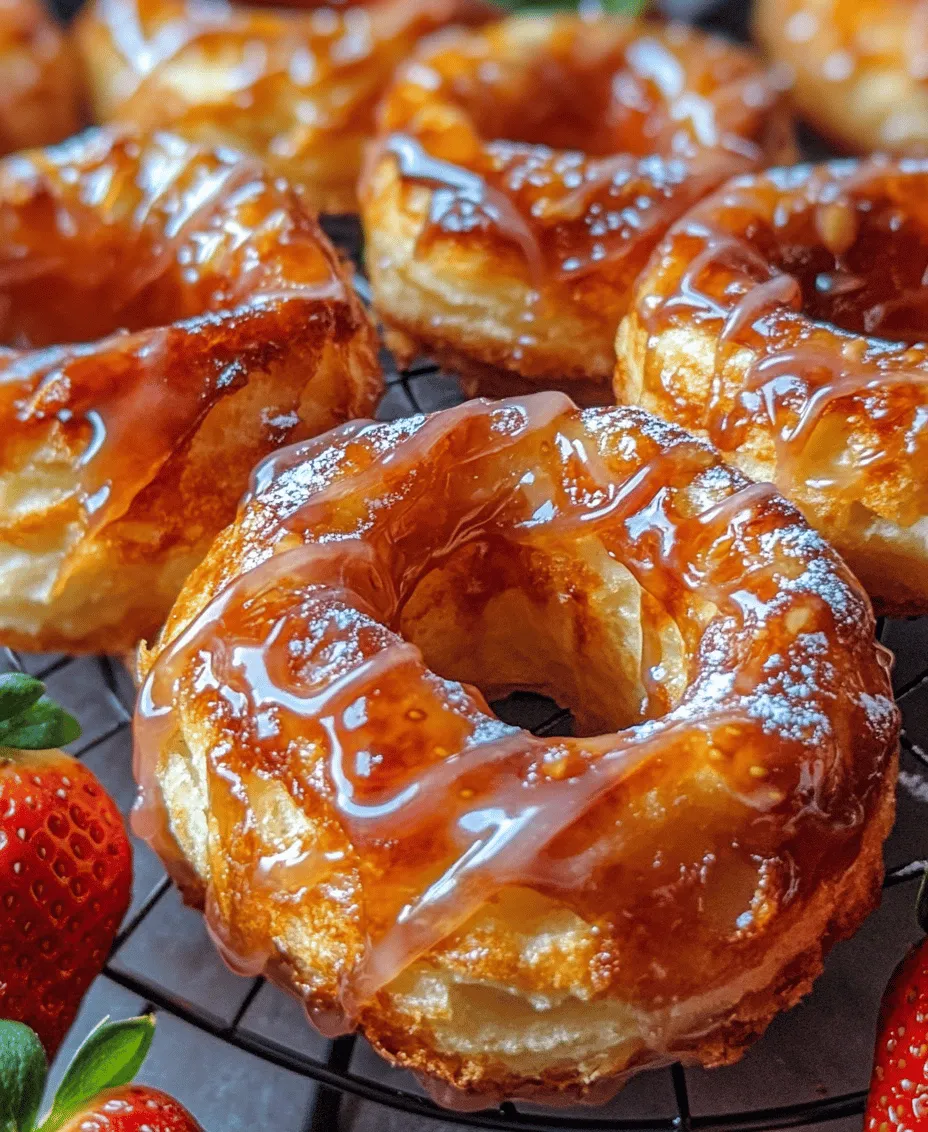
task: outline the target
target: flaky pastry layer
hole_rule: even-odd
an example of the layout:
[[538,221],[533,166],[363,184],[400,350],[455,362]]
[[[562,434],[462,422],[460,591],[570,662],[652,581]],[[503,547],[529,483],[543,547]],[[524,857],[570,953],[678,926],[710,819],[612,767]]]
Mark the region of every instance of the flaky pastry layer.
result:
[[670,231],[639,280],[632,309],[619,330],[614,390],[619,401],[638,404],[711,440],[752,479],[775,482],[848,561],[883,614],[916,614],[928,611],[928,351],[924,343],[928,226],[923,203],[928,186],[928,163],[921,160],[878,158],[776,170],[736,180],[699,204]]
[[467,391],[500,394],[561,387],[585,403],[604,403],[614,362],[614,332],[627,306],[633,282],[670,222],[729,175],[794,156],[791,127],[781,97],[748,51],[680,25],[535,14],[513,17],[479,30],[451,30],[423,43],[399,72],[379,112],[379,134],[360,187],[368,268],[378,312],[404,354],[424,352],[461,372]]
[[203,149],[166,133],[144,139],[93,132],[63,146],[18,156],[0,164],[0,280],[2,339],[21,345],[0,351],[0,641],[29,650],[122,652],[157,631],[190,569],[202,558],[216,533],[232,518],[254,462],[282,444],[371,412],[381,389],[375,333],[335,252],[298,194],[257,165],[229,151]]

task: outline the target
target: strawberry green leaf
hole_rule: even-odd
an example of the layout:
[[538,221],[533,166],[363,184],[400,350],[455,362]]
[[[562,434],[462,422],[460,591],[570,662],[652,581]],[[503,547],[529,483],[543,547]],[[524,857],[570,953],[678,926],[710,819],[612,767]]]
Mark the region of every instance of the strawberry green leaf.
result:
[[63,746],[79,737],[81,728],[77,720],[52,700],[43,696],[36,700],[25,710],[10,718],[0,718],[0,747],[15,748],[27,750],[42,750]]
[[46,1056],[37,1035],[26,1025],[4,1019],[0,1024],[0,1132],[33,1132],[47,1074]]
[[27,711],[41,698],[45,690],[43,683],[36,678],[20,672],[14,672],[0,675],[0,721],[9,720]]
[[111,1023],[105,1019],[94,1029],[82,1045],[67,1069],[55,1097],[51,1111],[41,1127],[40,1132],[52,1132],[89,1104],[100,1092],[129,1083],[141,1067],[153,1039],[155,1023],[153,1016],[149,1015]]

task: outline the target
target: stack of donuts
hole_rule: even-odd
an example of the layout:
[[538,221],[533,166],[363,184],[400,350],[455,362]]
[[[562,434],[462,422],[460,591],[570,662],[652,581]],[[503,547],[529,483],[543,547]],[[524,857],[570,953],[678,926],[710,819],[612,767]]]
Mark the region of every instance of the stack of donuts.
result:
[[[29,0],[0,5],[0,144],[0,475],[0,643],[23,649],[132,654],[141,687],[135,724],[136,830],[151,843],[235,970],[265,974],[298,995],[325,1034],[360,1028],[386,1058],[418,1073],[438,1100],[467,1108],[517,1096],[563,1103],[605,1098],[636,1070],[673,1061],[726,1065],[811,988],[830,945],[854,932],[877,902],[893,813],[899,722],[874,614],[928,615],[928,206],[928,16],[916,0],[757,0],[755,50],[655,17],[568,12],[510,14],[482,0],[353,0],[274,7],[216,0],[90,0],[66,32]],[[439,413],[379,423],[381,337],[401,366],[425,355],[456,375],[469,400]],[[544,739],[501,721],[489,701],[516,689],[545,694],[573,711],[574,736]],[[316,216],[359,213],[372,313]],[[796,114],[857,158],[797,165]]]

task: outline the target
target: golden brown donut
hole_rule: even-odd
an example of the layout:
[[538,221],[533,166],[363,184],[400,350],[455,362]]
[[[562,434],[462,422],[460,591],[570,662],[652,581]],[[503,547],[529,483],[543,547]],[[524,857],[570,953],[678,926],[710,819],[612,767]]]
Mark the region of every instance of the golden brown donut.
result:
[[380,111],[380,138],[361,186],[368,266],[378,311],[403,355],[422,350],[462,372],[470,392],[564,386],[579,400],[604,402],[614,362],[614,334],[636,276],[671,221],[728,175],[793,155],[791,131],[780,98],[749,52],[685,27],[561,15],[514,17],[479,31],[453,30],[423,44],[399,74]]
[[24,148],[60,142],[78,130],[83,123],[80,87],[75,59],[63,32],[40,0],[0,0],[0,156]]
[[270,169],[307,188],[314,206],[326,212],[353,212],[357,208],[356,189],[363,147],[372,132],[375,107],[397,66],[421,37],[450,22],[486,19],[487,10],[480,0],[371,0],[347,4],[306,3],[289,9],[251,6],[219,0],[91,0],[76,21],[76,37],[85,65],[94,110],[100,120],[129,123],[144,130],[165,127],[200,142],[228,144],[260,157]]
[[313,435],[371,410],[381,389],[374,332],[333,249],[296,193],[254,164],[228,151],[205,150],[165,133],[142,140],[91,132],[57,148],[32,151],[0,163],[0,340],[14,345],[0,349],[0,643],[32,650],[120,652],[159,627],[187,574],[232,515],[254,462],[284,442]]
[[790,84],[796,108],[822,133],[847,151],[865,153],[877,151],[928,156],[928,4],[923,0],[757,0],[754,11],[755,36],[783,73],[783,79]]
[[668,235],[639,281],[635,302],[618,335],[615,389],[618,400],[639,404],[708,438],[753,479],[774,481],[850,563],[883,613],[928,613],[928,210],[928,161],[876,159],[783,170],[737,180],[694,208]]
[[[501,402],[473,401],[430,417],[350,426],[276,454],[259,468],[238,516],[187,583],[157,644],[140,658],[147,675],[134,727],[141,797],[134,824],[159,852],[238,970],[267,974],[295,991],[329,1034],[357,1024],[384,1055],[424,1075],[439,1099],[477,1105],[502,1096],[603,1097],[622,1075],[672,1058],[711,1065],[734,1061],[776,1014],[809,990],[828,945],[851,932],[879,898],[882,842],[892,821],[897,715],[868,600],[837,555],[769,485],[753,485],[707,445],[633,407],[580,411],[561,393]],[[483,698],[517,687],[543,691],[573,708],[581,739],[539,739],[497,720]]]

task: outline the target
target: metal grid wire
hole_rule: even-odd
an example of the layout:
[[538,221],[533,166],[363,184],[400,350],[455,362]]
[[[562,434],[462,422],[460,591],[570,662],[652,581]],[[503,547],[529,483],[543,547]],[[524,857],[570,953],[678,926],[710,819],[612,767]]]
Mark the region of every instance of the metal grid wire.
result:
[[[173,888],[160,869],[152,885],[136,897],[103,972],[107,978],[141,998],[153,1010],[162,1011],[237,1049],[318,1083],[303,1125],[305,1132],[334,1132],[344,1096],[350,1095],[418,1117],[473,1128],[527,1132],[557,1129],[626,1132],[650,1129],[678,1132],[719,1129],[767,1130],[806,1126],[858,1115],[863,1111],[864,1091],[855,1091],[780,1106],[699,1113],[692,1112],[686,1073],[680,1064],[669,1068],[674,1110],[669,1116],[600,1115],[592,1108],[541,1114],[519,1104],[506,1103],[491,1111],[463,1115],[438,1108],[411,1088],[397,1087],[356,1066],[358,1038],[350,1035],[330,1043],[315,1042],[319,1053],[283,1039],[250,1029],[245,1022],[265,984],[262,978],[253,979],[231,1012],[220,1016],[206,1001],[198,1003],[154,975],[121,962],[139,939],[156,928]],[[82,718],[85,733],[73,752],[82,759],[101,758],[103,781],[118,768],[117,799],[125,810],[131,804],[132,784],[127,781],[131,742],[130,726],[134,689],[122,664],[112,658],[77,658],[24,655],[0,648],[0,669],[26,670],[45,680],[53,693]],[[881,637],[896,650],[898,659],[896,695],[906,720],[903,738],[908,795],[928,804],[928,618],[879,624]],[[460,399],[453,380],[424,363],[402,372],[389,371],[382,417],[433,409]],[[885,888],[915,882],[928,864],[928,843],[922,834],[928,807],[913,814],[911,804],[902,807],[896,838],[917,848],[887,870]],[[570,713],[539,697],[516,696],[495,706],[503,717],[542,735],[569,733]],[[333,233],[344,245],[352,233],[339,227]],[[143,886],[153,873],[146,867],[140,880]],[[366,284],[359,278],[359,290],[365,295]]]

